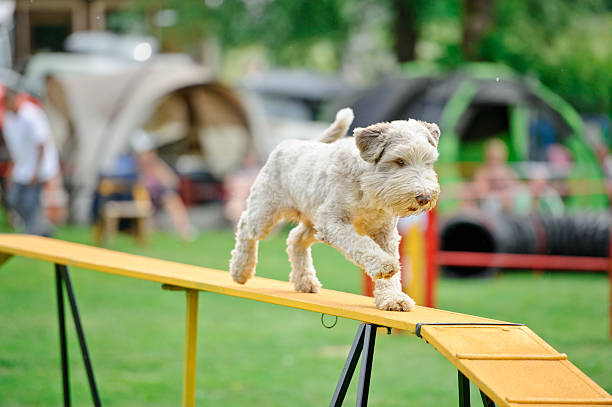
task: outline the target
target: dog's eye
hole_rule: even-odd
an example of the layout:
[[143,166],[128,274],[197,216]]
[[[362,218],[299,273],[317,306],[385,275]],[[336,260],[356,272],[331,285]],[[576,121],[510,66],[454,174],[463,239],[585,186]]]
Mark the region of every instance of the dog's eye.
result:
[[406,163],[405,162],[403,159],[399,159],[394,162],[400,167],[404,167]]

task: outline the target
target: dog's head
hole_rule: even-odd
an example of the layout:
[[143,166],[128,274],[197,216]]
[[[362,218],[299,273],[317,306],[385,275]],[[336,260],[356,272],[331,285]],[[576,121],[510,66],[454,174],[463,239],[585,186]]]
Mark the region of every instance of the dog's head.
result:
[[436,206],[440,191],[437,175],[433,166],[439,155],[437,149],[440,131],[436,124],[411,119],[407,121],[403,120],[375,124],[365,128],[357,128],[354,132],[355,140],[362,159],[372,164],[371,170],[364,175],[363,182],[364,189],[384,206],[389,208],[400,217],[429,210]]

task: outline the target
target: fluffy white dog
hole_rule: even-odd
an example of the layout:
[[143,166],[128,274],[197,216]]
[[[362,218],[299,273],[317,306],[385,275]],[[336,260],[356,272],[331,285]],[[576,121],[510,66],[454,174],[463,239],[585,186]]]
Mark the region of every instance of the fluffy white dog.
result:
[[416,120],[385,122],[354,130],[354,138],[343,138],[354,117],[350,107],[339,111],[334,122],[319,139],[314,141],[288,140],[281,143],[274,150],[252,186],[246,209],[242,214],[237,227],[236,242],[230,263],[230,274],[236,282],[243,284],[255,274],[258,241],[264,238],[278,221],[289,219],[300,223],[290,232],[287,242],[292,270],[289,277],[297,292],[318,292],[321,286],[312,263],[310,246],[319,240],[338,249],[352,262],[363,269],[375,282],[374,292],[376,307],[384,310],[407,311],[413,309],[415,302],[401,290],[397,224],[398,218],[431,209],[436,205],[440,190],[433,164],[438,157],[437,145],[440,133],[437,125]]

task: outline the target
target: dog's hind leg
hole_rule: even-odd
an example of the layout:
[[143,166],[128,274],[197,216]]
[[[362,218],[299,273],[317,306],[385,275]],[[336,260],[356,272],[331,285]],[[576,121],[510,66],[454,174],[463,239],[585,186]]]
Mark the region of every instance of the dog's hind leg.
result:
[[235,246],[231,253],[230,268],[230,273],[234,281],[243,284],[254,275],[257,261],[257,257],[258,241],[266,237],[275,224],[278,222],[278,212],[271,207],[266,205],[253,208],[249,208],[243,212],[237,226]]
[[310,246],[316,241],[315,236],[315,231],[312,226],[302,222],[291,230],[287,239],[287,251],[291,264],[292,270],[289,277],[296,291],[303,292],[314,293],[318,292],[322,285],[317,278],[316,274],[312,261],[311,250]]
[[234,281],[243,284],[255,274],[255,269],[257,261],[257,257],[258,241],[250,237],[248,225],[248,212],[245,210],[242,214],[237,225],[235,246],[231,253],[230,268],[230,273]]

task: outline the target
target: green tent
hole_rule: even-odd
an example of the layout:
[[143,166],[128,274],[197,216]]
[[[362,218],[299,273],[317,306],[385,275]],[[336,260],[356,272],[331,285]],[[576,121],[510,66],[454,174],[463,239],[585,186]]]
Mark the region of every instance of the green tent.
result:
[[[411,118],[438,123],[442,131],[438,168],[442,185],[453,195],[453,186],[471,177],[474,170],[483,160],[483,144],[489,138],[501,138],[508,147],[510,163],[526,178],[530,164],[549,161],[550,150],[557,148],[569,153],[572,164],[567,173],[553,175],[567,179],[570,184],[582,187],[567,198],[569,208],[602,208],[609,204],[603,185],[603,172],[584,136],[584,124],[579,114],[566,102],[533,78],[523,77],[504,66],[483,63],[466,65],[455,71],[443,72],[438,67],[426,64],[414,63],[404,65],[401,74],[384,80],[374,87],[356,96],[352,104],[356,118],[353,127],[362,127],[376,122]],[[442,209],[451,209],[459,200],[445,199]]]

